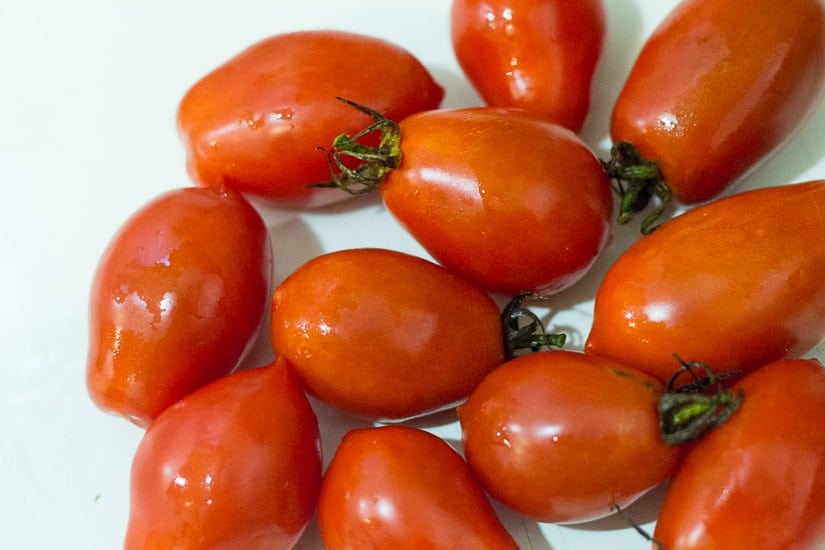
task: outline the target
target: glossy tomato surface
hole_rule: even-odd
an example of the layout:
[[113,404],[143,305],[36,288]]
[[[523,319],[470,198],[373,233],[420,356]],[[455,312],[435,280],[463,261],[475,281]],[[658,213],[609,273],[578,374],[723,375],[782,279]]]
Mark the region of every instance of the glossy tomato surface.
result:
[[639,55],[615,104],[612,116],[611,131],[614,141],[630,142],[647,158],[657,163],[675,198],[684,203],[696,203],[715,197],[788,139],[817,103],[825,82],[825,3],[821,0],[752,0],[744,3],[733,0],[688,0],[678,4],[648,39]]
[[589,109],[593,76],[601,54],[606,32],[605,11],[601,0],[570,1],[564,0],[453,0],[451,12],[451,37],[455,54],[463,70],[486,103],[492,106],[524,108],[547,120],[558,123],[575,131],[580,129]]
[[337,95],[370,106],[388,117],[398,120],[418,111],[438,107],[444,93],[425,68],[411,53],[388,41],[366,35],[336,31],[318,30],[279,34],[256,43],[212,71],[192,86],[181,101],[178,112],[178,128],[186,150],[189,172],[196,182],[205,185],[222,185],[269,200],[292,205],[315,205],[345,196],[335,193],[318,196],[318,190],[307,186],[329,180],[329,173],[325,157],[317,148],[328,144],[340,132],[358,132],[362,123],[358,114],[335,99]]
[[825,180],[753,190],[698,207],[663,224],[659,229],[635,242],[609,269],[596,293],[593,324],[585,346],[586,351],[606,355],[666,380],[679,367],[672,354],[688,361],[704,361],[717,371],[738,370],[747,371],[781,358],[803,356],[825,338],[825,250],[816,243],[825,230]]
[[495,498],[513,510],[537,521],[548,522],[581,522],[605,516],[613,512],[613,506],[626,507],[670,476],[681,453],[680,448],[666,446],[659,435],[657,403],[663,389],[661,383],[652,377],[606,358],[577,352],[557,350],[530,354],[511,360],[488,375],[467,401],[458,408],[466,459],[486,490]]
[[136,451],[131,472],[131,505],[125,544],[127,550],[165,550],[173,548],[272,549],[290,549],[297,542],[315,509],[321,481],[321,461],[318,422],[300,385],[283,360],[267,366],[233,373],[204,387],[167,409],[148,428]]
[[444,441],[429,432],[406,426],[355,429],[345,436],[332,459],[323,480],[318,507],[319,529],[327,550],[407,548],[502,550],[519,548],[499,520],[481,487],[461,456]]
[[89,395],[101,409],[122,415],[143,427],[168,406],[196,388],[235,369],[260,327],[266,308],[272,268],[272,254],[268,231],[259,215],[241,195],[228,189],[178,188],[156,197],[127,219],[109,243],[96,269],[90,299],[89,341],[86,378]]
[[734,548],[758,548],[764,550],[817,550],[825,545],[825,428],[819,420],[825,417],[825,370],[817,360],[782,360],[765,366],[744,377],[734,388],[744,392],[744,402],[725,424],[709,432],[687,452],[667,491],[654,535],[668,550],[712,550]]
[[440,264],[486,290],[510,294],[527,291],[550,295],[570,287],[586,273],[603,250],[609,235],[612,199],[609,184],[598,160],[584,143],[569,129],[534,118],[519,110],[491,108],[472,108],[430,111],[411,116],[400,123],[402,158],[398,168],[391,171],[381,186],[383,200],[392,214]]

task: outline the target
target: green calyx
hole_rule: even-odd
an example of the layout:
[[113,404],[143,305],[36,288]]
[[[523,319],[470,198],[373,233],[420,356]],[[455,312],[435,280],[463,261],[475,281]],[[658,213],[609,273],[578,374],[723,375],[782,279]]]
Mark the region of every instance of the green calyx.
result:
[[504,330],[505,356],[507,360],[514,358],[518,352],[523,350],[538,351],[546,349],[563,347],[566,341],[566,335],[562,333],[552,333],[548,334],[541,320],[535,313],[524,307],[524,303],[531,293],[522,293],[514,296],[502,310],[501,317]]

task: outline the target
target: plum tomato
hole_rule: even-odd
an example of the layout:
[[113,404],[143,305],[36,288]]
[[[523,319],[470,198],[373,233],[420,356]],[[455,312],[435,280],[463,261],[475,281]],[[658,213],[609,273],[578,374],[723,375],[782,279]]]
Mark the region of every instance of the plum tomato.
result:
[[500,522],[491,504],[462,457],[443,440],[428,432],[409,426],[386,426],[353,430],[345,435],[334,455],[323,479],[318,506],[318,523],[321,536],[328,550],[346,549],[435,548],[445,550],[470,548],[480,550],[517,550],[518,546]]
[[497,305],[489,295],[433,262],[401,252],[379,249],[348,249],[324,254],[300,266],[276,288],[272,296],[271,335],[274,352],[288,359],[310,393],[329,404],[357,416],[385,420],[399,420],[446,408],[465,398],[485,374],[504,361],[503,329]]
[[607,358],[572,351],[554,350],[520,356],[507,362],[489,374],[458,410],[466,460],[490,495],[511,509],[537,521],[557,523],[576,523],[609,515],[616,506],[625,507],[672,475],[681,454],[681,447],[665,445],[660,435],[657,405],[663,391],[662,383],[648,375]]
[[576,131],[580,130],[589,109],[593,76],[602,51],[606,29],[604,5],[600,0],[453,0],[451,12],[451,35],[454,52],[465,74],[488,105],[500,107],[521,107],[540,117]]
[[676,369],[674,354],[689,361],[699,361],[712,366],[716,372],[748,371],[778,359],[803,356],[825,338],[825,249],[817,245],[818,236],[825,234],[825,180],[763,188],[745,192],[701,205],[662,224],[660,228],[631,245],[609,268],[596,293],[593,322],[585,346],[585,351],[608,356],[667,381]]
[[114,235],[98,264],[91,289],[89,342],[86,378],[89,395],[100,408],[126,417],[137,425],[145,426],[161,411],[196,388],[235,369],[257,333],[266,313],[272,263],[269,233],[259,214],[239,193],[226,189],[189,187],[171,190],[155,198],[134,213]]
[[343,197],[339,194],[320,193],[309,185],[328,180],[326,158],[316,147],[329,143],[339,131],[357,131],[361,123],[358,114],[334,100],[338,94],[372,106],[390,118],[403,118],[417,111],[439,107],[444,92],[420,61],[403,48],[385,40],[365,35],[329,30],[309,30],[276,35],[250,46],[197,81],[184,95],[178,108],[178,128],[185,148],[189,173],[197,183],[204,185],[223,185],[270,202],[300,206],[314,206]]
[[321,483],[321,452],[317,419],[299,382],[283,359],[266,366],[238,371],[208,384],[168,408],[149,426],[137,448],[131,471],[131,502],[125,545],[126,550],[167,550],[173,548],[215,548],[245,550],[253,548],[291,549],[301,535],[315,510]]

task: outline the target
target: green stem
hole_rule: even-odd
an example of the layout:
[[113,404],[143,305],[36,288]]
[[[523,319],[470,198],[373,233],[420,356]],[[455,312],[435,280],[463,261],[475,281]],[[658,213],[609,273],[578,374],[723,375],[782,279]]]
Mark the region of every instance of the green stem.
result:
[[514,358],[518,351],[525,350],[538,351],[545,349],[563,347],[566,341],[566,335],[562,333],[554,333],[548,334],[542,322],[536,314],[523,306],[524,302],[531,294],[526,292],[514,296],[503,309],[501,316],[504,329],[505,355],[508,360]]

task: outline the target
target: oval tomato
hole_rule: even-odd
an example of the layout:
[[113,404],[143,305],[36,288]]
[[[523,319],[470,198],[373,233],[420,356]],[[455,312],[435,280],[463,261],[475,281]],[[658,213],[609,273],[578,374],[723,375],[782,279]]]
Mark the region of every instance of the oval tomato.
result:
[[812,550],[825,544],[825,432],[821,420],[825,415],[825,369],[816,360],[782,360],[762,367],[742,378],[733,388],[744,393],[744,402],[725,423],[709,432],[688,450],[670,484],[655,529],[654,538],[669,550],[708,550],[738,548],[757,548],[765,550]]
[[680,455],[680,448],[666,446],[660,437],[657,404],[663,390],[662,384],[654,378],[609,359],[593,355],[558,350],[525,355],[509,361],[488,375],[465,403],[458,408],[466,459],[486,490],[496,499],[515,511],[542,522],[581,522],[610,514],[615,506],[625,507],[670,476]]
[[318,506],[318,521],[321,536],[327,549],[437,548],[446,550],[467,548],[495,550],[519,548],[500,522],[486,496],[461,456],[444,441],[429,432],[406,426],[355,429],[346,434],[332,459],[323,480]]
[[178,110],[178,127],[186,150],[189,171],[196,182],[205,185],[224,185],[249,194],[275,201],[299,204],[316,204],[329,201],[331,196],[321,197],[308,185],[328,180],[327,160],[316,148],[330,142],[339,131],[357,131],[361,123],[357,113],[334,100],[338,94],[372,106],[389,117],[402,118],[418,111],[438,107],[444,92],[420,62],[409,52],[387,41],[359,34],[324,30],[295,32],[273,36],[246,49],[199,80],[183,97]]
[[125,549],[215,548],[245,550],[252,548],[290,549],[300,537],[315,509],[321,482],[321,461],[319,431],[315,415],[299,383],[282,360],[268,366],[236,372],[212,383],[187,396],[163,412],[148,428],[136,451],[131,471],[131,503]]
[[466,397],[485,374],[500,364],[504,356],[503,330],[497,306],[487,294],[434,263],[399,252],[377,249],[354,249],[328,253],[311,260],[296,270],[274,290],[272,299],[271,334],[274,351],[289,360],[309,391],[323,401],[358,416],[390,420],[398,420],[445,408]]
[[748,371],[780,358],[803,356],[825,338],[825,250],[816,244],[816,236],[825,234],[825,217],[821,214],[825,199],[825,180],[753,190],[718,200],[685,213],[663,224],[658,230],[634,243],[608,270],[596,294],[593,323],[584,349],[589,352],[605,355],[666,380],[678,367],[673,355],[710,365],[718,372],[734,370]]
[[451,35],[454,52],[465,74],[488,105],[524,108],[545,119],[579,131],[589,110],[592,77],[600,57],[605,37],[605,11],[601,0],[570,1],[565,0],[453,0],[451,14]]
[[100,408],[122,415],[143,427],[168,406],[196,388],[235,369],[261,325],[266,308],[272,266],[269,233],[260,216],[241,195],[226,189],[181,188],[162,194],[139,209],[119,228],[98,264],[91,293],[89,343],[86,378],[89,395]]
[[614,142],[630,143],[646,158],[655,162],[674,197],[683,203],[698,203],[714,197],[784,143],[815,105],[825,84],[825,3],[821,0],[791,0],[779,3],[772,0],[753,0],[744,5],[734,0],[687,0],[679,4],[650,37],[642,49],[615,104],[612,116],[611,131]]

